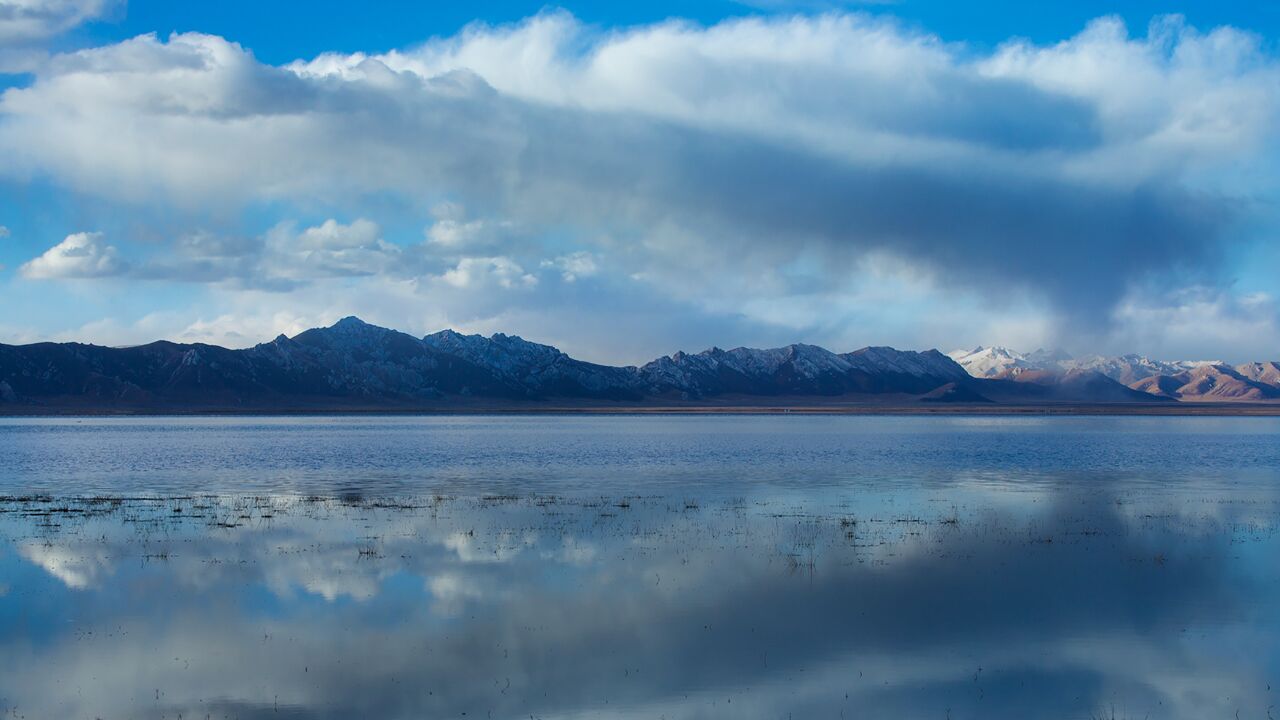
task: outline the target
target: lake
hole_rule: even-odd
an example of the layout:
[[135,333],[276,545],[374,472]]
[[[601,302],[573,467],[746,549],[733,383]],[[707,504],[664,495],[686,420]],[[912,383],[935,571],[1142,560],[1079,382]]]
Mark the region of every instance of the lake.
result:
[[1195,718],[1273,718],[1280,676],[1280,418],[1178,418],[773,416],[646,416],[0,419],[0,718]]

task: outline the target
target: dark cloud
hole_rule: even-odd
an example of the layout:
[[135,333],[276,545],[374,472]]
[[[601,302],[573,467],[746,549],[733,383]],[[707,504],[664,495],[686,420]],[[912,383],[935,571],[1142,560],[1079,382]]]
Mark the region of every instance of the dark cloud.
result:
[[[1132,289],[1191,283],[1218,285],[1234,270],[1222,260],[1249,208],[1214,180],[1217,167],[1247,164],[1252,152],[1274,139],[1275,64],[1252,38],[1226,28],[1204,34],[1169,20],[1145,38],[1130,38],[1116,20],[1099,20],[1075,38],[1045,48],[1016,42],[979,55],[893,24],[856,15],[736,20],[709,28],[669,23],[598,36],[561,12],[502,28],[478,28],[401,53],[329,55],[283,67],[264,66],[233,42],[206,35],[149,36],[57,58],[28,87],[8,90],[0,101],[0,145],[14,158],[9,173],[30,173],[130,209],[156,201],[198,216],[214,206],[228,217],[247,206],[326,208],[324,216],[360,217],[388,196],[432,222],[428,208],[452,201],[491,224],[482,252],[436,247],[415,258],[405,244],[342,250],[301,264],[297,276],[275,269],[275,280],[333,277],[401,278],[487,262],[528,269],[576,251],[607,256],[616,278],[642,278],[652,292],[720,308],[823,292],[839,293],[859,281],[867,257],[893,257],[947,298],[983,297],[998,312],[1023,297],[1077,333],[1104,334]],[[248,288],[271,285],[268,264],[239,261],[219,248],[177,247],[171,261],[159,256],[145,272],[197,281],[234,278]],[[791,328],[813,327],[821,317],[789,318]]]
[[1231,201],[1162,181],[1119,187],[1068,180],[1048,173],[975,167],[867,167],[752,138],[622,121],[609,116],[555,116],[533,126],[519,166],[526,185],[511,192],[517,198],[526,191],[533,201],[510,211],[522,214],[544,212],[544,222],[573,208],[580,220],[587,216],[602,229],[640,234],[658,222],[679,225],[694,242],[719,247],[726,272],[745,261],[781,265],[816,247],[830,260],[824,280],[835,283],[853,269],[853,261],[871,250],[897,254],[933,271],[942,283],[975,288],[996,298],[1014,288],[1045,292],[1062,313],[1085,323],[1102,323],[1131,284],[1177,270],[1213,272],[1236,207]]

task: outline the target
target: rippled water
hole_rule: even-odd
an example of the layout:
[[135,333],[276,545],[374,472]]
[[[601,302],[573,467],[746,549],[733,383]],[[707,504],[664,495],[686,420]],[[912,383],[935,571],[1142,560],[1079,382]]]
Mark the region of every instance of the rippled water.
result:
[[1280,646],[1279,506],[1280,420],[1263,418],[619,417],[72,419],[0,422],[0,717],[55,718],[597,718],[1225,718],[1273,717]]

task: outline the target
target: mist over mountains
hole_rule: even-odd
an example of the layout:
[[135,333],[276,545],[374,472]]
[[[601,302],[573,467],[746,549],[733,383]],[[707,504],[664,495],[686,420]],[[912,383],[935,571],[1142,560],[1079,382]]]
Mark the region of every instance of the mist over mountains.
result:
[[140,411],[245,411],[440,410],[475,408],[723,406],[911,405],[1163,404],[1194,401],[1261,402],[1280,399],[1280,364],[1262,362],[1232,367],[1210,362],[1167,363],[1134,356],[1076,359],[1059,352],[1022,354],[996,347],[950,353],[871,347],[840,353],[804,343],[769,349],[709,349],[694,354],[678,352],[638,366],[613,367],[578,360],[553,347],[498,333],[489,337],[444,330],[420,338],[348,317],[327,328],[317,328],[241,350],[203,344],[181,344],[163,341],[135,347],[113,348],[77,343],[0,344],[0,412]]

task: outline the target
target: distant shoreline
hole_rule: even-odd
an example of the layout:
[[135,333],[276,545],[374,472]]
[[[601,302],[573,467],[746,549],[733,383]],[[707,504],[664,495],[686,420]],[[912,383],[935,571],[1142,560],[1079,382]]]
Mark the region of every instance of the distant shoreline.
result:
[[473,416],[496,415],[521,416],[580,415],[762,415],[963,416],[1103,416],[1280,417],[1280,403],[1027,404],[1007,405],[975,404],[796,404],[651,405],[602,405],[588,404],[415,406],[411,407],[363,406],[265,407],[59,407],[24,405],[0,406],[0,418],[131,417],[226,417],[409,416]]

